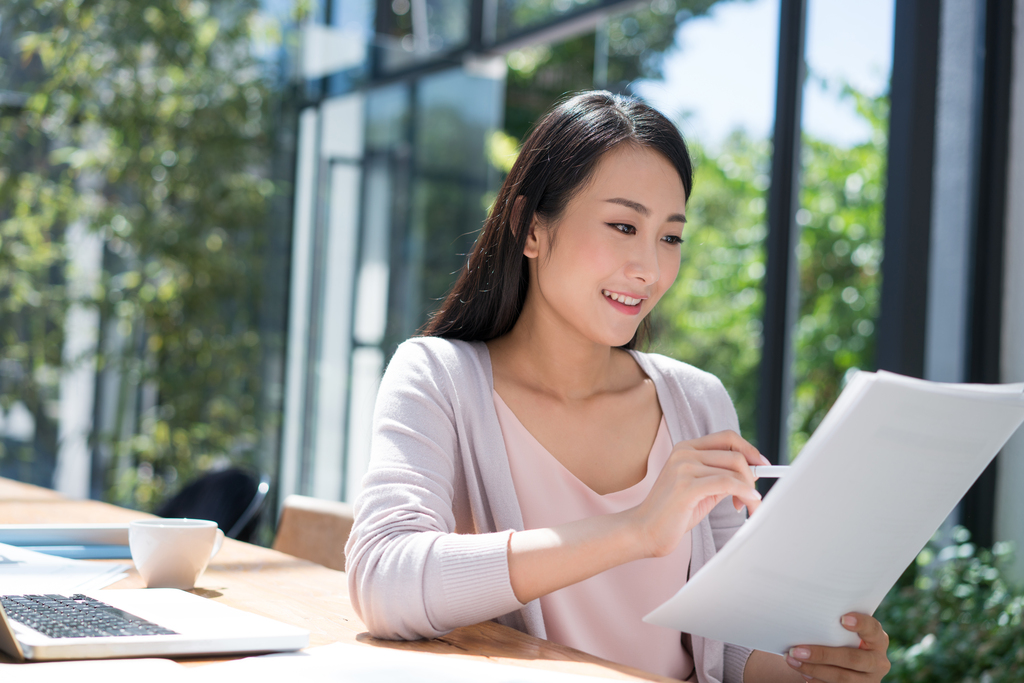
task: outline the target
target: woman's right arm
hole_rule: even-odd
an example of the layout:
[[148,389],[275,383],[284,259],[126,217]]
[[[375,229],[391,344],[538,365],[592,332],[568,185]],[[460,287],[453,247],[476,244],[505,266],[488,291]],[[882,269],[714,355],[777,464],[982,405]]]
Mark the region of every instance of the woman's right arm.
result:
[[456,491],[462,475],[453,394],[446,367],[425,343],[406,343],[399,347],[383,377],[375,408],[371,464],[355,503],[356,519],[346,549],[349,591],[353,606],[374,636],[395,639],[414,639],[441,635],[457,627],[490,619],[521,608],[509,584],[507,553],[509,532],[471,534],[472,529],[456,529]]
[[686,533],[695,526],[724,498],[732,495],[738,514],[745,503],[752,512],[761,501],[748,465],[764,464],[758,451],[734,432],[727,431],[676,444],[650,493],[641,505],[620,513],[590,518],[552,528],[514,532],[509,540],[509,574],[514,595],[524,603],[632,560],[667,555],[673,551]]

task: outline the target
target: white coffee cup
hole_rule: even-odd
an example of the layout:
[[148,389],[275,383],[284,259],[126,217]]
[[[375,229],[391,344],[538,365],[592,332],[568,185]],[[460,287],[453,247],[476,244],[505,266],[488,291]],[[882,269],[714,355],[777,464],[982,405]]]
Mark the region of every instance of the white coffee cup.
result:
[[225,536],[214,521],[193,519],[148,519],[132,521],[129,525],[129,546],[133,561],[146,586],[150,588],[176,588],[186,590],[192,589],[196,581],[219,550]]

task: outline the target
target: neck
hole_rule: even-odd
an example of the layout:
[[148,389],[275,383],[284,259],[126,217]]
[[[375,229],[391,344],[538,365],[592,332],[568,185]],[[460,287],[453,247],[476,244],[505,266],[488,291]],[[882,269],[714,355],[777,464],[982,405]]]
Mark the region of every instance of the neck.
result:
[[539,319],[527,313],[527,307],[510,333],[488,343],[493,366],[506,378],[514,378],[515,382],[562,400],[584,399],[611,389],[617,384],[613,368],[618,350],[612,347],[595,343],[577,334],[567,333],[555,321]]

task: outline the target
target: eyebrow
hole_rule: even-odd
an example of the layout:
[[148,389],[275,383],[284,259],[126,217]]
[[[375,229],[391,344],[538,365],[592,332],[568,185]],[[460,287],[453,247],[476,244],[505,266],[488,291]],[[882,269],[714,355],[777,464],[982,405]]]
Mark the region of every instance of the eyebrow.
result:
[[[650,216],[651,212],[649,208],[638,202],[623,198],[616,197],[604,200],[607,202],[621,205],[631,209],[645,217]],[[666,222],[676,222],[684,223],[688,222],[683,214],[673,214],[668,217]]]

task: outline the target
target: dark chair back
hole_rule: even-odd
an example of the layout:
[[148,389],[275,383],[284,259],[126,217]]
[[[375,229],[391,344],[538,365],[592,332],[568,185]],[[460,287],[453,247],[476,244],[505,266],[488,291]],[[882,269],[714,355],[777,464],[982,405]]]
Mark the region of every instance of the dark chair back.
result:
[[248,542],[252,540],[258,524],[260,513],[266,501],[270,481],[268,475],[256,476],[242,469],[232,468],[208,473],[191,482],[158,509],[155,514],[166,518],[183,517],[214,520],[228,537]]

